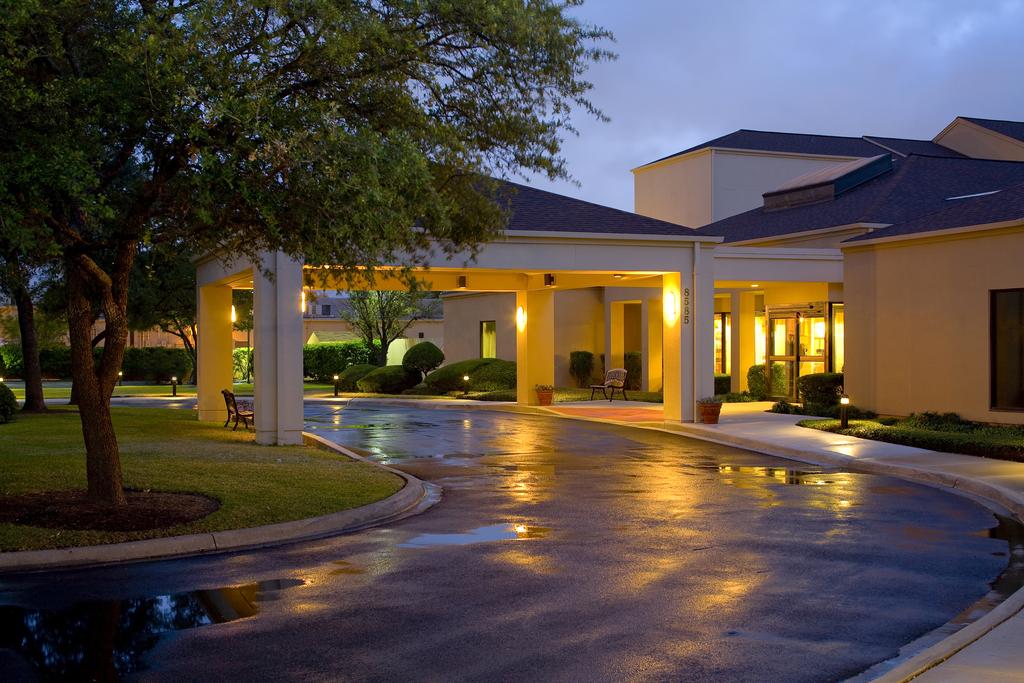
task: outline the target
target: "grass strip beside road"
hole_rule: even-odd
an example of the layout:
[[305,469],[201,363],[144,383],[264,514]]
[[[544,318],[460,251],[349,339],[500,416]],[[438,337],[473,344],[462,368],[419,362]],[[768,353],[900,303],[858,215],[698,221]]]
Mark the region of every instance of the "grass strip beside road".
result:
[[850,420],[848,428],[843,429],[838,419],[810,419],[798,422],[798,426],[855,437],[943,452],[965,454],[1011,461],[1024,462],[1024,428],[981,425],[957,431],[927,429],[898,422],[892,425],[886,425],[873,420]]
[[[198,422],[192,411],[145,408],[112,408],[119,441],[126,486],[133,489],[199,493],[218,499],[222,507],[209,516],[191,523],[155,530],[131,532],[73,531],[0,523],[0,551],[7,551],[80,546],[257,526],[312,517],[367,505],[390,496],[402,487],[403,479],[380,468],[321,449],[306,446],[270,447],[255,445],[253,433],[222,428],[220,423]],[[12,423],[0,425],[0,495],[85,488],[85,458],[79,416],[72,408],[58,408],[41,415],[18,415]]]

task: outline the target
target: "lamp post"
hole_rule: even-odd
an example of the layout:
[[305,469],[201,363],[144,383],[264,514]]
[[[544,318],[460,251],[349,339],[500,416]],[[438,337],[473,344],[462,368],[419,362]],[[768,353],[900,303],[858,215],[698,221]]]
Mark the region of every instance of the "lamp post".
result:
[[841,428],[844,429],[848,428],[848,415],[847,411],[850,403],[850,399],[844,392],[840,398],[840,416]]
[[172,376],[171,380],[172,392],[172,397],[176,397],[177,395],[176,391],[177,387],[178,380],[177,376]]
[[470,377],[468,374],[463,376],[464,388],[464,395],[468,395],[468,392]]
[[340,377],[337,373],[333,375],[334,387],[334,397],[338,397],[339,393],[339,381]]
[[118,373],[118,384],[119,386],[123,384],[123,371],[119,370]]

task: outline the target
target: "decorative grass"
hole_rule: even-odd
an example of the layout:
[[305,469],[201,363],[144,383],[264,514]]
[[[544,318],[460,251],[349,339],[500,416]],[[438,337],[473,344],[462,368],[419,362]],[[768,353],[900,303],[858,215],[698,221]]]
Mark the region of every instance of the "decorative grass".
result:
[[[402,478],[378,468],[313,446],[273,447],[255,445],[253,433],[222,428],[220,423],[199,422],[191,411],[144,408],[113,408],[113,416],[118,436],[126,486],[131,488],[206,494],[221,501],[221,509],[196,522],[169,528],[140,532],[111,532],[58,530],[0,523],[0,551],[23,550],[88,545],[264,525],[310,517],[358,507],[386,498],[401,488]],[[0,495],[85,488],[85,458],[79,416],[72,408],[57,408],[44,415],[19,414],[12,423],[0,426]]]

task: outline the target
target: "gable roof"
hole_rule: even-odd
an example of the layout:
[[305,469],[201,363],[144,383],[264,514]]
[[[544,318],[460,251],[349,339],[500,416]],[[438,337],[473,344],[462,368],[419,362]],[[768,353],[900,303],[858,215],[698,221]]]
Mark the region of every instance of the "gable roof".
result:
[[960,118],[968,121],[1002,135],[1024,142],[1024,122],[981,118],[961,116]]
[[1024,222],[1024,182],[1007,188],[971,196],[954,196],[946,199],[946,206],[934,212],[847,240],[853,242],[921,233],[1016,220]]
[[538,189],[534,187],[508,181],[502,181],[499,190],[511,214],[506,231],[567,232],[614,234],[674,235],[692,235],[693,231],[684,226]]
[[895,159],[893,170],[878,176],[828,201],[767,211],[762,207],[703,226],[697,230],[698,234],[723,236],[726,243],[770,238],[813,230],[861,223],[890,224],[904,223],[948,207],[947,198],[1007,188],[1024,182],[1024,163],[1014,162],[911,155],[904,159]]

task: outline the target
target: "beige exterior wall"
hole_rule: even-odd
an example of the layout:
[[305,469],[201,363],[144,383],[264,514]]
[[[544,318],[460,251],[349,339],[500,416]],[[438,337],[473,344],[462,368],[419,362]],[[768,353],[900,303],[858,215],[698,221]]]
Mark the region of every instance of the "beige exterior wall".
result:
[[498,358],[512,361],[516,360],[515,293],[461,293],[445,295],[445,308],[444,331],[446,363],[480,357],[480,322],[490,320],[496,321],[496,354]]
[[812,155],[792,155],[736,151],[714,150],[712,164],[712,202],[711,221],[717,221],[759,207],[763,204],[763,194],[777,188],[786,182],[799,176],[851,160],[855,157],[831,157]]
[[957,119],[936,137],[934,141],[971,158],[1020,161],[1024,161],[1024,143],[1007,137],[968,121]]
[[[515,295],[511,293],[471,293],[446,296],[445,313],[446,363],[479,357],[480,349],[479,329],[481,320],[495,320],[497,333],[497,357],[507,360],[516,360]],[[595,353],[597,365],[604,346],[604,311],[602,294],[599,288],[554,291],[554,362],[555,384],[561,386],[573,386],[573,381],[569,373],[569,353],[575,350],[589,350]]]
[[693,228],[712,222],[712,150],[702,150],[692,154],[640,168],[634,170],[634,204],[636,213]]
[[846,333],[846,386],[854,404],[885,414],[901,415],[925,411],[952,411],[968,419],[1024,425],[1024,413],[990,410],[990,290],[1024,287],[1021,256],[1024,252],[1024,227],[1008,230],[908,240],[894,244],[845,249]]

